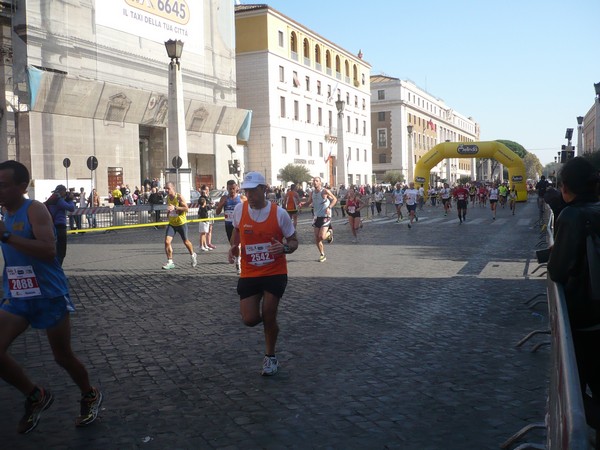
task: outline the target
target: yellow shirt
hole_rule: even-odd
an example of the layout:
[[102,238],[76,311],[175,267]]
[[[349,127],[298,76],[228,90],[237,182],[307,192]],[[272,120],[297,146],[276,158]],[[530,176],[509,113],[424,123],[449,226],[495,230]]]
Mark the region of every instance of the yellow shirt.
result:
[[[174,210],[168,212],[169,225],[174,226],[181,226],[187,222],[186,215],[186,211],[180,212]],[[167,196],[167,205],[172,205],[178,207],[180,202],[179,201],[179,194],[176,194],[172,200],[170,196]]]

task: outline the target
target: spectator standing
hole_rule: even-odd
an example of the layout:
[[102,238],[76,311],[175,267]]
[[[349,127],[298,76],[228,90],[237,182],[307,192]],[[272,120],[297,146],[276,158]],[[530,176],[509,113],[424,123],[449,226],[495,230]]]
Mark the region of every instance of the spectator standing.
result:
[[[555,220],[554,241],[547,267],[550,279],[563,285],[572,335],[580,382],[588,423],[598,431],[600,423],[600,359],[597,352],[600,347],[600,302],[592,300],[591,280],[586,249],[586,223],[596,234],[600,233],[600,203],[598,199],[598,172],[589,161],[581,157],[576,157],[567,161],[560,171],[561,193],[566,205]],[[592,396],[587,395],[587,387],[591,392]]]
[[64,185],[57,185],[51,196],[47,199],[45,203],[50,213],[56,232],[56,256],[61,266],[66,256],[67,244],[67,211],[73,212],[75,208],[72,194],[68,191]]

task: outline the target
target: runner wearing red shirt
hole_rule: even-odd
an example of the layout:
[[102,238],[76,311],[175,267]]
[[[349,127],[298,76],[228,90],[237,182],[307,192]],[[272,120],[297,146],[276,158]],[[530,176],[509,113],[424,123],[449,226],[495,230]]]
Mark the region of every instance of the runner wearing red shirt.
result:
[[468,201],[469,191],[465,188],[463,184],[459,184],[459,185],[454,191],[454,196],[457,200],[457,207],[460,224],[466,220],[466,214]]

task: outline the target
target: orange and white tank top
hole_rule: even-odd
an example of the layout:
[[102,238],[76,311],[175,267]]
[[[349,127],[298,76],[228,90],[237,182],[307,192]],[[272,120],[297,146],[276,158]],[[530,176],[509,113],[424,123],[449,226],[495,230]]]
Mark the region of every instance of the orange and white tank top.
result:
[[273,255],[268,250],[271,244],[272,237],[281,242],[283,235],[280,228],[277,217],[277,205],[273,204],[269,202],[267,207],[270,208],[267,219],[263,222],[257,222],[253,221],[248,210],[249,206],[248,202],[244,202],[239,227],[241,247],[242,278],[258,277],[276,275],[287,274],[287,262],[284,254]]

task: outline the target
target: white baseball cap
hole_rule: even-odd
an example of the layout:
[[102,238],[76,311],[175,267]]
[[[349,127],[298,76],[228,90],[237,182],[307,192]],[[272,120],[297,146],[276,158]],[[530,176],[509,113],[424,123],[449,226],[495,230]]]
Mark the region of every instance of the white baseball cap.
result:
[[241,189],[251,189],[255,188],[260,185],[267,185],[265,178],[261,173],[257,172],[249,172],[245,175],[241,185]]

